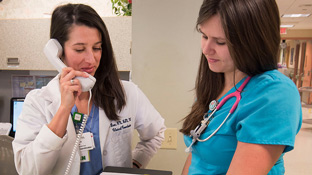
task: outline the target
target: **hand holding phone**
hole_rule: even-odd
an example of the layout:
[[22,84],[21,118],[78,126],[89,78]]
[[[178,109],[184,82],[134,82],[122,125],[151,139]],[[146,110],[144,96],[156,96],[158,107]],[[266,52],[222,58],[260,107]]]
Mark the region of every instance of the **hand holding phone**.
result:
[[[67,66],[61,61],[60,57],[62,53],[63,50],[62,47],[59,42],[55,39],[50,39],[47,43],[44,48],[44,53],[52,65],[56,68],[59,73],[61,73],[63,68]],[[82,89],[83,92],[89,91],[94,85],[96,81],[96,80],[93,76],[89,75],[90,76],[86,78],[84,77],[76,77],[73,79],[78,79],[80,82]]]

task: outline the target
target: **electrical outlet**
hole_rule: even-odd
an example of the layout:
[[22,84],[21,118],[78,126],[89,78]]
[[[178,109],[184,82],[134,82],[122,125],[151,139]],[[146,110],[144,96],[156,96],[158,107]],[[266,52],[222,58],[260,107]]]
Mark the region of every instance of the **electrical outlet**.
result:
[[165,135],[165,138],[163,142],[162,143],[161,148],[164,149],[176,149],[177,147],[177,128],[167,128],[164,135]]

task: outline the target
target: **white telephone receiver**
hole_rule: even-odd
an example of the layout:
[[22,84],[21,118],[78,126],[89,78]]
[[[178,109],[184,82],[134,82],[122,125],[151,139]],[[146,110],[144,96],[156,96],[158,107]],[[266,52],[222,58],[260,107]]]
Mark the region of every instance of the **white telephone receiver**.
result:
[[[61,73],[62,69],[63,68],[67,66],[61,61],[60,57],[62,53],[62,47],[59,42],[55,39],[50,39],[47,43],[44,48],[44,53],[50,62],[57,70],[57,71]],[[82,91],[85,92],[91,90],[94,85],[96,81],[96,80],[93,76],[89,75],[90,76],[86,78],[84,77],[76,77],[74,78],[79,80],[82,87]]]
[[[50,39],[47,43],[44,48],[44,53],[48,59],[53,65],[57,70],[59,72],[61,72],[63,68],[67,66],[61,61],[60,57],[62,53],[62,47],[59,42],[55,39]],[[77,149],[79,145],[83,132],[87,122],[88,117],[89,113],[88,115],[84,115],[82,123],[78,133],[72,153],[65,172],[65,175],[68,175],[71,167],[71,165],[76,154]],[[93,76],[89,75],[90,76],[86,78],[84,77],[76,77],[74,78],[79,80],[82,88],[82,91],[85,92],[91,90],[94,85],[96,81],[96,80]],[[92,95],[91,91],[89,92],[90,94],[88,104],[88,112],[89,110],[89,105]]]

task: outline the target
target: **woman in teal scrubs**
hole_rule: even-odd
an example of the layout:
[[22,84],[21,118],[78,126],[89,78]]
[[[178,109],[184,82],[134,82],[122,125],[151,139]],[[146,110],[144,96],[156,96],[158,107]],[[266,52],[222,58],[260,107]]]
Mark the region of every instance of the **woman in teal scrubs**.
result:
[[[197,141],[191,146],[191,150],[185,164],[182,174],[196,175],[203,174],[268,174],[285,174],[283,155],[294,148],[295,137],[300,129],[302,117],[300,96],[294,83],[287,77],[277,71],[277,64],[279,51],[280,37],[279,29],[280,21],[278,9],[275,0],[204,0],[197,21],[197,29],[202,35],[201,41],[202,55],[196,83],[196,99],[189,114],[185,117],[181,131],[184,135],[184,139],[187,147],[191,145],[193,139],[190,133],[210,113],[209,106],[210,102],[214,100],[221,101],[229,94],[236,91],[241,86],[248,76],[252,77],[241,93],[241,99],[236,109],[229,117],[221,128],[209,140],[202,142]],[[211,118],[208,125],[199,138],[204,139],[211,135],[220,125],[228,114],[236,99],[231,97]]]

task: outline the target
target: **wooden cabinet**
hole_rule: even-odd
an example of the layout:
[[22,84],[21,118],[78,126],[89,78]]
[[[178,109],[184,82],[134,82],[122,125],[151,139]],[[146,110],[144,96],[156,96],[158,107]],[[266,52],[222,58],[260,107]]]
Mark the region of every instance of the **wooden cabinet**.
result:
[[[309,42],[306,42],[305,56],[304,63],[304,73],[303,78],[302,87],[312,87],[312,82],[311,84],[312,76],[312,41],[307,41]],[[312,104],[312,91],[303,91],[302,94],[302,101],[306,103],[307,104]]]
[[[13,20],[0,20],[0,30],[1,34],[0,41],[0,70],[55,70],[53,66],[47,60],[43,53],[43,49],[49,38],[50,19],[15,19]],[[132,29],[132,17],[104,17],[103,19],[108,29],[113,47],[116,60],[119,71],[131,71],[131,55],[130,51],[131,47]],[[18,59],[19,66],[14,66],[14,64],[7,65],[8,59],[15,61]]]

